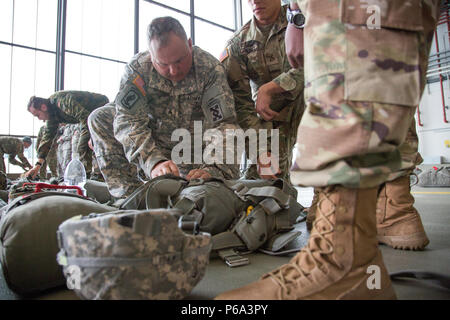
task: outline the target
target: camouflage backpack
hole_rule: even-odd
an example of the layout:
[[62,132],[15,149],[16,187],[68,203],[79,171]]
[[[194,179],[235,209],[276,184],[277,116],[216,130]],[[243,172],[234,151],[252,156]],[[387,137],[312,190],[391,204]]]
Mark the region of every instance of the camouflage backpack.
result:
[[58,239],[60,250],[58,257],[59,264],[63,266],[69,288],[73,289],[82,299],[181,299],[187,296],[193,288],[204,276],[211,248],[210,235],[205,233],[187,234],[179,229],[175,216],[179,214],[178,210],[155,209],[157,210],[127,210],[72,218],[61,224],[58,230]]

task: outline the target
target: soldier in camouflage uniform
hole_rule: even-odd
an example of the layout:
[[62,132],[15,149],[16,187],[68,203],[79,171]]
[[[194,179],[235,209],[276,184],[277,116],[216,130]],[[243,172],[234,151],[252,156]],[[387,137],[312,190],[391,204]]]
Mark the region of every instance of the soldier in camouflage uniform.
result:
[[[4,160],[4,155],[6,154],[8,155],[9,163],[15,165],[22,167],[25,170],[32,167],[24,155],[24,148],[29,148],[32,142],[30,137],[24,137],[23,140],[14,137],[2,136],[0,139],[0,155],[1,159],[0,166],[0,170],[6,174],[6,168]],[[16,155],[20,160],[19,162],[16,158]]]
[[28,111],[41,120],[47,120],[46,128],[41,142],[38,148],[38,160],[34,168],[26,174],[34,177],[42,164],[50,149],[52,142],[56,135],[58,127],[60,123],[75,123],[80,124],[81,131],[79,140],[77,146],[77,152],[87,171],[91,170],[92,151],[88,148],[88,143],[90,136],[87,124],[87,119],[90,113],[97,108],[102,106],[109,102],[108,98],[103,95],[95,93],[79,91],[61,91],[55,93],[47,99],[32,96],[27,106]]
[[[58,163],[57,162],[57,158],[58,140],[60,135],[58,129],[57,135],[54,139],[52,145],[46,158],[44,162],[39,171],[39,176],[41,180],[46,180],[47,176],[47,164],[50,169],[52,177],[58,177],[57,167]],[[42,126],[39,131],[36,141],[36,151],[38,151],[38,147],[41,141],[45,130],[45,126]]]
[[[302,69],[293,69],[289,64],[285,51],[285,44],[284,40],[287,23],[286,16],[286,6],[282,7],[279,0],[257,1],[252,0],[248,3],[256,9],[263,4],[267,9],[262,16],[257,10],[252,19],[233,35],[221,57],[222,63],[226,69],[228,81],[234,95],[236,109],[239,125],[245,130],[252,128],[257,130],[262,129],[279,129],[279,162],[280,172],[277,176],[289,180],[289,170],[291,166],[293,148],[296,141],[296,133],[304,108],[303,90],[304,82]],[[277,171],[272,175],[260,175],[256,164],[252,164],[245,172],[245,179],[273,178]],[[259,152],[265,151],[266,146],[258,144]],[[267,151],[271,155],[270,142],[268,142]]]
[[[234,107],[233,95],[227,83],[224,70],[217,59],[197,47],[193,47],[180,23],[171,17],[153,19],[148,29],[149,46],[150,50],[137,54],[126,67],[126,72],[122,79],[120,89],[115,101],[114,135],[117,141],[106,136],[110,133],[111,123],[102,120],[101,112],[111,113],[111,109],[95,112],[89,117],[89,124],[92,134],[95,151],[100,168],[112,194],[116,197],[129,191],[125,185],[113,186],[109,184],[110,176],[116,176],[119,184],[122,170],[128,175],[134,165],[144,172],[147,179],[166,174],[182,175],[188,179],[216,177],[231,179],[239,177],[239,169],[237,164],[223,164],[221,156],[227,153],[226,140],[231,131],[225,129],[238,129]],[[200,132],[194,130],[200,125],[205,129],[218,129],[209,131],[212,142],[207,147],[216,150],[216,157],[204,163],[202,157],[206,149]],[[188,140],[188,148],[178,150],[183,152],[182,162],[172,158],[172,149],[176,150],[180,148],[178,138],[182,136]],[[111,146],[115,146],[112,159],[108,150],[112,150]],[[171,137],[177,132],[181,134],[173,141]],[[124,159],[122,168],[119,159]],[[122,148],[116,146],[119,142]],[[176,152],[177,157],[182,152]],[[131,163],[126,165],[126,159]]]
[[[292,182],[298,185],[319,187],[319,197],[315,219],[308,243],[290,262],[265,275],[259,281],[221,295],[217,299],[394,299],[396,296],[378,246],[376,220],[377,193],[379,185],[387,180],[390,174],[402,168],[399,147],[405,139],[424,88],[430,46],[439,13],[439,0],[373,0],[369,1],[351,0],[300,0],[298,4],[306,17],[304,33],[305,99],[307,106],[298,130],[298,149],[291,177]],[[286,40],[290,39],[288,30]]]

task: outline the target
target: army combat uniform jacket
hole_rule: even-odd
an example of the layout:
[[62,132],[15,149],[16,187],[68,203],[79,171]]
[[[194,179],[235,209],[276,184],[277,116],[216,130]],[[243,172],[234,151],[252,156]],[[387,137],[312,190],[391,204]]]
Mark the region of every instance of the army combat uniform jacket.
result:
[[[0,165],[1,165],[0,171],[6,172],[6,167],[3,160],[4,154],[9,154],[9,163],[15,165],[19,166],[25,169],[25,167],[32,167],[24,155],[24,151],[23,142],[18,138],[3,136],[5,137],[0,137],[0,153],[1,161]],[[19,162],[16,158],[17,155],[20,160]]]
[[[114,122],[114,131],[116,139],[122,144],[128,161],[135,164],[144,171],[149,178],[152,170],[160,161],[173,160],[178,166],[183,176],[193,169],[200,168],[208,172],[213,176],[223,177],[228,179],[239,177],[238,165],[226,165],[224,160],[227,129],[238,129],[234,107],[233,95],[228,85],[224,71],[218,60],[204,50],[193,46],[193,63],[189,72],[182,81],[174,83],[160,75],[154,68],[148,51],[137,54],[126,67],[126,71],[121,81],[121,87],[115,102],[117,111]],[[172,150],[179,150],[180,136],[187,139],[191,148],[185,149],[183,153],[183,161],[177,163],[172,156]],[[194,129],[201,124],[203,131],[210,129],[218,129],[210,136],[211,144],[206,145],[202,138],[202,133]],[[205,147],[216,148],[217,161],[204,161],[203,154]]]
[[[297,128],[304,109],[303,94],[304,79],[303,74],[303,69],[292,69],[285,53],[285,33],[287,25],[286,14],[286,6],[283,6],[277,21],[273,25],[265,27],[257,26],[255,17],[234,34],[232,38],[228,41],[227,46],[220,59],[227,72],[227,78],[234,95],[237,115],[239,125],[245,130],[252,128],[256,130],[263,129],[280,129],[280,167],[286,179],[292,156],[292,149],[295,143]],[[270,104],[271,109],[281,114],[272,121],[266,121],[257,114],[255,107],[255,103],[259,88],[270,81],[274,82],[284,89],[284,93],[274,96]],[[270,151],[270,143],[267,144],[267,150],[263,150],[265,146],[258,143],[259,152]]]
[[58,128],[60,123],[67,123],[74,124],[79,123],[81,127],[81,133],[78,145],[78,152],[80,159],[86,167],[86,170],[90,170],[91,156],[90,150],[88,144],[90,137],[89,131],[87,125],[87,119],[90,113],[95,109],[104,105],[109,102],[107,97],[100,94],[82,91],[61,91],[55,93],[49,98],[51,105],[49,109],[50,114],[50,118],[47,122],[45,130],[38,148],[38,158],[45,159],[52,145],[54,138],[56,137]]

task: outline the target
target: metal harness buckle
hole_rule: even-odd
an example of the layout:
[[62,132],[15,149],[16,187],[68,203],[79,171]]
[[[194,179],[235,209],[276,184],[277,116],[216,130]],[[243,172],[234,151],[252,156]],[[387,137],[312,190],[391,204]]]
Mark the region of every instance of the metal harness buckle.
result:
[[229,267],[236,267],[246,265],[250,263],[248,258],[242,257],[241,255],[237,254],[235,250],[231,249],[227,249],[229,250],[223,250],[219,251],[219,255],[225,262]]

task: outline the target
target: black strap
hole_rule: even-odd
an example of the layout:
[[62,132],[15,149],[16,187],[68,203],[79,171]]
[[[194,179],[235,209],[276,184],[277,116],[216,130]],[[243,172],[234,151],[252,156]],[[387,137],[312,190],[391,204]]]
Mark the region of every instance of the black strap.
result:
[[424,271],[416,270],[406,270],[390,273],[391,280],[397,280],[400,278],[412,278],[420,280],[426,280],[430,282],[438,285],[449,290],[450,290],[450,276],[444,274],[433,272]]

